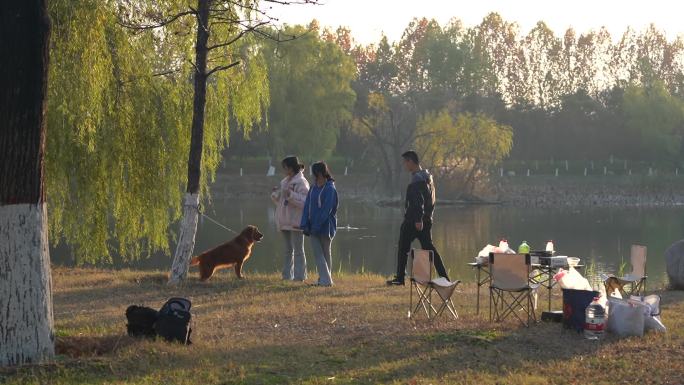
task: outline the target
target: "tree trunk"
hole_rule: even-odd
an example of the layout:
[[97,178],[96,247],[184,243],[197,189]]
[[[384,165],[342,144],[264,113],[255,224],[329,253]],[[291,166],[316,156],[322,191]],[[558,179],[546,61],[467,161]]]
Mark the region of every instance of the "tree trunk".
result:
[[0,366],[9,366],[50,361],[54,358],[54,335],[50,269],[44,185],[45,114],[48,66],[49,33],[50,29],[46,0],[23,0],[0,2],[0,95],[0,196]]
[[194,248],[199,212],[199,193],[203,139],[204,120],[206,100],[206,86],[207,76],[206,72],[208,51],[207,46],[209,35],[208,23],[210,4],[211,0],[198,0],[197,19],[197,34],[195,50],[194,98],[190,148],[188,164],[188,177],[187,188],[183,206],[183,214],[177,248],[175,254],[168,284],[177,284],[186,278],[188,272],[189,264]]
[[379,149],[382,156],[383,163],[385,171],[383,176],[384,186],[385,191],[392,196],[396,195],[393,190],[394,170],[392,169],[392,165],[386,150],[382,141],[378,139],[377,141],[377,145]]

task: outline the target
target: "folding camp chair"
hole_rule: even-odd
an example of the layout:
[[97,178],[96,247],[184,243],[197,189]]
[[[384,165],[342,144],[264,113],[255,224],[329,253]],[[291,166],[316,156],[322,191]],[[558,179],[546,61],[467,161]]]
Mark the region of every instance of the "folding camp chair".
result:
[[[433,251],[417,249],[410,250],[410,300],[408,313],[408,317],[412,318],[414,314],[422,308],[428,319],[432,320],[438,317],[447,309],[455,319],[459,318],[451,298],[460,281],[456,281],[452,282],[441,276],[433,280],[434,260],[434,256]],[[433,304],[433,293],[436,293],[439,300],[439,304]],[[413,300],[414,290],[417,297],[417,301],[414,306]]]
[[[632,272],[622,277],[608,276],[604,277],[604,284],[608,293],[612,293],[616,289],[618,289],[623,297],[626,297],[630,295],[642,295],[645,290],[647,276],[646,271],[647,247],[642,245],[631,245],[631,251],[630,260],[632,268]],[[623,288],[629,284],[629,291],[627,291]]]
[[[540,284],[531,284],[529,279],[531,262],[529,254],[506,254],[490,253],[489,264],[491,277],[490,288],[490,321],[500,322],[513,314],[524,326],[529,327],[530,321],[536,321],[536,317],[533,296]],[[518,310],[523,310],[526,317],[522,317]]]

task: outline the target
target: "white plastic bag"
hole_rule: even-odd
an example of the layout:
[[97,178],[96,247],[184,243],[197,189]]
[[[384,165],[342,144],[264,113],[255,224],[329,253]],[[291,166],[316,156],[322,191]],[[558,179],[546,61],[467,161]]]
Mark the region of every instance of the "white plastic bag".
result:
[[567,289],[594,291],[587,279],[585,278],[571,266],[569,270],[559,269],[558,273],[554,275],[553,279],[558,282],[561,288]]
[[495,250],[496,248],[494,245],[488,244],[479,252],[477,257],[476,258],[476,263],[484,264],[488,263],[489,254]]
[[613,297],[608,297],[609,307],[609,313],[607,325],[608,331],[620,337],[635,336],[643,336],[645,324],[645,305],[636,301],[631,302]]
[[608,306],[607,295],[606,290],[604,285],[599,285],[599,302],[606,310],[606,315],[608,311]]
[[488,257],[491,252],[496,248],[494,245],[488,244],[478,253],[478,257]]

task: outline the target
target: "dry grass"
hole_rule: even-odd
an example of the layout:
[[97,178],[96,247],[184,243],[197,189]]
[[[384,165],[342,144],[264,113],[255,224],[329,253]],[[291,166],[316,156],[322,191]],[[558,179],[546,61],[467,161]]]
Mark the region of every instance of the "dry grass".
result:
[[[14,384],[425,384],[684,384],[684,292],[663,292],[663,319],[669,330],[667,334],[620,340],[609,337],[599,343],[584,340],[572,332],[564,332],[558,324],[537,324],[525,330],[513,322],[493,324],[474,314],[474,285],[465,285],[455,300],[461,317],[458,321],[444,319],[431,324],[423,319],[411,321],[406,318],[408,288],[385,288],[381,277],[369,275],[347,275],[336,278],[335,288],[316,288],[280,281],[276,275],[249,276],[245,281],[236,281],[230,271],[205,284],[193,278],[183,288],[167,288],[162,273],[57,268],[53,271],[55,311],[59,358],[55,364],[0,371],[0,382]],[[130,303],[159,307],[169,296],[186,296],[192,300],[194,317],[193,345],[189,347],[157,341],[138,341],[125,337],[125,309]]]

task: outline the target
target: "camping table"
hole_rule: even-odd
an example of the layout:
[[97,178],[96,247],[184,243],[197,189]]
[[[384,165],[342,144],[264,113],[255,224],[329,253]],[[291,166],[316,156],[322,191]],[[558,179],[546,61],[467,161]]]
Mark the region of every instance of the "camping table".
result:
[[[551,311],[551,290],[557,284],[553,279],[554,272],[560,267],[556,266],[552,267],[547,265],[534,264],[530,266],[539,272],[542,277],[541,281],[534,278],[530,278],[530,283],[537,284],[547,289],[548,305],[548,310]],[[477,287],[476,314],[479,314],[480,302],[480,293],[481,287],[491,282],[491,275],[488,267],[488,263],[472,262],[467,264],[473,268],[477,269],[476,277]],[[585,265],[578,265],[574,268],[583,268]],[[566,269],[570,266],[561,266]]]
[[467,264],[472,267],[477,269],[477,291],[476,310],[476,314],[479,314],[480,302],[480,288],[491,281],[491,278],[488,266],[488,263],[472,262]]

